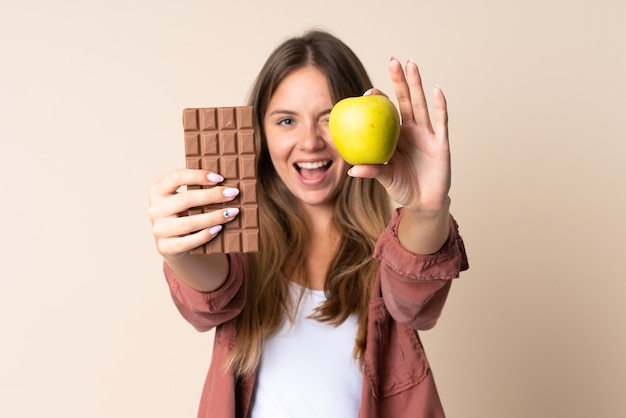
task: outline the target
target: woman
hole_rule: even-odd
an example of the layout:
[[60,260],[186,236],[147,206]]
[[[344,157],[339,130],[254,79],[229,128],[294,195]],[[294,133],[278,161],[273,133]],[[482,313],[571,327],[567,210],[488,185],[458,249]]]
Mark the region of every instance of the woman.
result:
[[[328,117],[334,103],[343,98],[363,94],[383,94],[373,87],[360,61],[344,43],[326,32],[313,31],[284,42],[271,54],[258,77],[249,100],[255,112],[260,240],[260,251],[255,254],[189,254],[189,250],[212,239],[221,229],[221,225],[234,219],[237,211],[221,211],[185,217],[177,215],[192,207],[234,200],[239,190],[219,186],[223,178],[217,173],[195,170],[176,170],[151,187],[150,215],[157,248],[164,258],[164,270],[174,300],[182,315],[199,330],[216,329],[212,360],[202,396],[198,417],[444,417],[442,406],[417,331],[433,327],[439,317],[453,278],[468,267],[463,243],[449,211],[450,155],[448,146],[446,101],[440,88],[434,90],[435,127],[431,123],[416,63],[409,61],[404,68],[394,57],[388,62],[402,120],[401,135],[396,153],[387,164],[348,166],[338,154],[328,133]],[[209,188],[179,192],[181,185],[213,186]],[[393,211],[392,201],[400,206]]]

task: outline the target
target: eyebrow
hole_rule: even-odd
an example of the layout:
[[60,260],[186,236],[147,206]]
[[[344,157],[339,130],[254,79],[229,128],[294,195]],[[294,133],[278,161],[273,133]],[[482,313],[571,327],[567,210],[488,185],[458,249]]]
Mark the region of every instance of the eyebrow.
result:
[[[292,110],[281,109],[277,109],[273,111],[266,114],[266,116],[281,115],[297,115],[297,112],[291,111]],[[318,113],[317,117],[319,118],[328,114],[331,112],[332,108],[329,108]]]
[[289,110],[278,109],[266,114],[268,115],[267,116],[277,115],[278,114],[283,114],[294,115],[297,113]]

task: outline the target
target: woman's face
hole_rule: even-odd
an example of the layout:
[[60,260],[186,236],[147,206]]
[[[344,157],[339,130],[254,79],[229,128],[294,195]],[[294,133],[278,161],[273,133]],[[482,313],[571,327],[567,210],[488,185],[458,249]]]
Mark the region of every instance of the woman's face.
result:
[[345,177],[348,166],[339,155],[329,135],[328,120],[333,103],[325,76],[316,67],[308,66],[293,71],[281,81],[270,100],[264,119],[264,125],[269,153],[276,171],[290,191],[302,202],[308,205],[332,204]]

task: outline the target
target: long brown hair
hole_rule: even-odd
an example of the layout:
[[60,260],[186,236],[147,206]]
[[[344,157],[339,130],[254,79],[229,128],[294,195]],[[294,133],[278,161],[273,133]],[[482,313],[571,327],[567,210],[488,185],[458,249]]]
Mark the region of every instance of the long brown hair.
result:
[[[260,251],[249,256],[250,272],[247,282],[247,300],[240,319],[238,333],[227,365],[238,375],[245,375],[254,371],[260,358],[263,341],[277,331],[286,318],[291,318],[294,307],[290,297],[289,283],[297,273],[303,272],[309,232],[305,224],[296,199],[286,187],[276,172],[270,158],[263,126],[264,117],[270,100],[279,83],[292,71],[307,66],[314,66],[326,76],[333,101],[363,94],[372,84],[361,62],[349,47],[328,32],[314,30],[283,42],[270,56],[259,74],[250,94],[249,104],[254,105],[257,151],[257,186],[260,223]],[[375,180],[346,177],[335,202],[335,224],[341,236],[337,252],[329,268],[324,288],[327,299],[314,314],[315,319],[339,326],[352,313],[358,314],[358,332],[355,340],[354,355],[362,364],[366,338],[368,304],[378,264],[372,254],[377,239],[389,220],[392,208],[387,191]]]

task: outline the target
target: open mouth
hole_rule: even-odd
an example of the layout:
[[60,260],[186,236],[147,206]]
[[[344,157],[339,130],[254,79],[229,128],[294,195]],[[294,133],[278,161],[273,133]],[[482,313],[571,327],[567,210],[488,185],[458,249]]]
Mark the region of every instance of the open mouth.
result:
[[332,160],[319,160],[321,161],[299,162],[295,163],[294,165],[299,174],[304,178],[310,180],[315,179],[321,176],[330,168],[332,164]]

